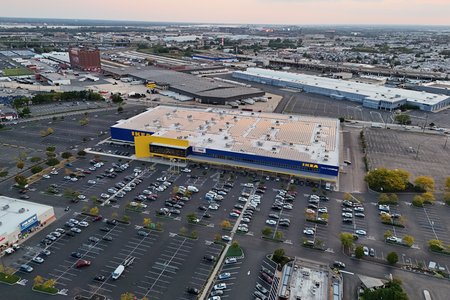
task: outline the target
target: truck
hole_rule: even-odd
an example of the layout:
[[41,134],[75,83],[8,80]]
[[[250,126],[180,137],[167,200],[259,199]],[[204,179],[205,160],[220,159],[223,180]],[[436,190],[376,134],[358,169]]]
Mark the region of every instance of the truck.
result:
[[125,266],[121,264],[112,272],[111,277],[115,280],[119,278],[123,272],[125,268]]

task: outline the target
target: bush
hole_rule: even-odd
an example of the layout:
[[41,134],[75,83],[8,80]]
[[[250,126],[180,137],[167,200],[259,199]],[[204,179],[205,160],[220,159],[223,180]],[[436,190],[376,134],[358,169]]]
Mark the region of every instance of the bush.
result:
[[79,150],[81,151],[78,151],[77,155],[80,156],[85,156],[87,153],[83,150]]
[[31,172],[34,174],[41,172],[43,169],[41,166],[35,166],[31,168]]
[[443,198],[443,199],[447,205],[450,205],[450,192],[445,192]]
[[428,241],[428,245],[430,249],[430,250],[434,251],[439,252],[443,251],[445,248],[441,240],[433,239]]
[[423,207],[424,203],[424,200],[422,196],[418,195],[417,195],[413,198],[412,205],[418,207]]
[[380,204],[387,205],[397,205],[398,203],[398,196],[395,194],[387,194],[383,193],[382,195],[381,193],[378,199],[378,203]]
[[424,202],[424,204],[433,204],[434,200],[435,202],[435,197],[433,193],[429,192],[426,192],[422,194],[422,198]]
[[405,235],[402,240],[403,244],[407,245],[405,246],[411,247],[414,243],[414,238],[410,235]]
[[72,155],[72,153],[68,152],[63,152],[61,155],[62,158],[67,159],[71,157]]
[[8,171],[6,170],[0,170],[0,177],[6,177],[8,175]]
[[398,254],[395,252],[391,252],[389,253],[388,253],[386,258],[387,262],[391,265],[395,265],[398,261]]
[[31,157],[30,160],[30,162],[35,163],[36,163],[42,160],[40,157]]
[[56,150],[55,146],[50,146],[46,148],[46,151],[53,152]]
[[49,166],[54,166],[58,164],[59,164],[59,160],[55,158],[49,158],[46,163]]
[[404,191],[408,186],[410,174],[406,171],[401,169],[390,170],[385,168],[380,168],[371,171],[365,176],[365,180],[368,184],[370,188],[377,191],[390,192]]

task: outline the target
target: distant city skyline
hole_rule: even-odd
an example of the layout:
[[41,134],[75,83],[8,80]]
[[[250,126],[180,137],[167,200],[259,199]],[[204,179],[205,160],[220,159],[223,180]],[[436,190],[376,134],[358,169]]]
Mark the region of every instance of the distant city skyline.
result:
[[1,8],[0,17],[83,19],[126,20],[164,22],[223,23],[246,24],[361,24],[426,25],[450,25],[450,0],[226,0],[167,0],[163,1],[141,0],[79,0],[75,1],[43,0],[38,1],[22,0],[8,1],[7,6],[4,0],[0,0]]

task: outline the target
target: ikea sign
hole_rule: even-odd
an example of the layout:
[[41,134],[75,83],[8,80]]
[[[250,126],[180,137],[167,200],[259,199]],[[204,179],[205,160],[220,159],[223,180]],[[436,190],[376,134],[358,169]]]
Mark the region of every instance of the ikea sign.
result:
[[302,163],[302,167],[315,169],[319,169],[319,168],[318,164],[308,163]]
[[35,214],[26,220],[20,223],[20,229],[22,233],[24,231],[35,225],[38,221],[37,215]]

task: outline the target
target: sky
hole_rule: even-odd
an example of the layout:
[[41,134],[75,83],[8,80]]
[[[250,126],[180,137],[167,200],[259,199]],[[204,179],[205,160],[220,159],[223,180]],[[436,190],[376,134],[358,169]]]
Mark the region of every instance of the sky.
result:
[[55,18],[84,19],[129,20],[141,21],[215,23],[254,24],[374,24],[450,25],[450,0],[163,0],[17,0],[0,0],[0,17],[11,17]]

